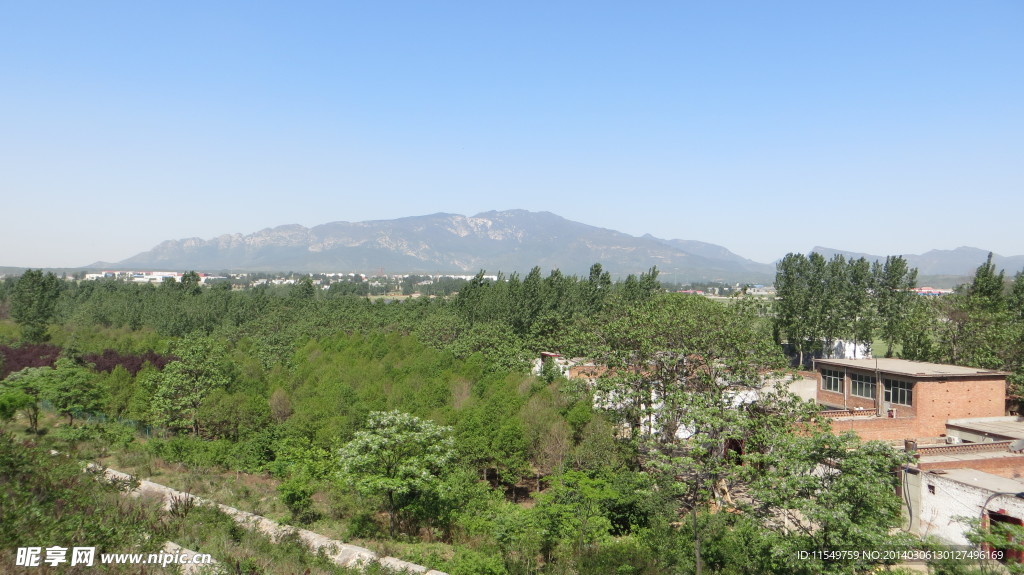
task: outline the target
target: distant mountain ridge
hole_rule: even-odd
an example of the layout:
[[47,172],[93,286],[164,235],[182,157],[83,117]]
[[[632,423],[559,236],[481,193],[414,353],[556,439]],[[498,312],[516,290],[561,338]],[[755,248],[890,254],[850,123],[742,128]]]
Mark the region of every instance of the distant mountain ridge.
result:
[[[931,250],[923,254],[902,254],[910,267],[918,269],[920,275],[935,276],[945,275],[952,276],[972,276],[977,268],[986,261],[989,251],[972,247],[962,246],[952,250]],[[993,253],[993,262],[997,268],[1005,270],[1009,277],[1024,268],[1024,256],[1003,256]],[[817,246],[810,251],[819,253],[828,259],[837,254],[841,254],[848,259],[863,257],[869,261],[884,261],[886,256],[852,252]]]
[[[164,241],[150,250],[116,263],[99,262],[86,267],[110,269],[160,269],[218,271],[372,272],[383,269],[388,273],[427,273],[472,274],[484,269],[489,273],[524,273],[536,265],[545,271],[556,268],[567,274],[585,274],[596,261],[618,278],[657,266],[665,281],[706,281],[772,283],[776,265],[754,262],[718,245],[694,240],[662,239],[649,234],[639,237],[574,221],[546,212],[511,210],[484,212],[473,216],[446,213],[359,222],[336,221],[309,228],[295,224],[267,228],[251,234],[225,234],[212,239],[191,238]],[[921,276],[970,276],[988,255],[988,251],[967,246],[952,250],[932,250],[923,254],[903,254],[911,266],[918,268]],[[832,255],[883,261],[886,257],[817,246],[812,249],[831,259]],[[1011,275],[1024,267],[1024,256],[994,256],[994,263]]]
[[585,274],[596,261],[613,274],[641,273],[656,265],[668,281],[771,282],[775,267],[743,258],[718,245],[688,240],[665,240],[648,236],[638,237],[573,221],[551,213],[512,210],[485,212],[472,216],[444,213],[395,219],[358,222],[339,221],[308,228],[295,224],[269,228],[250,234],[229,234],[206,240],[195,238],[165,241],[148,251],[113,264],[99,262],[90,267],[197,269],[202,270],[268,271],[289,270],[315,272],[384,270],[411,273],[475,273],[482,269],[492,273],[528,272],[534,265],[546,270],[556,268],[567,274]]

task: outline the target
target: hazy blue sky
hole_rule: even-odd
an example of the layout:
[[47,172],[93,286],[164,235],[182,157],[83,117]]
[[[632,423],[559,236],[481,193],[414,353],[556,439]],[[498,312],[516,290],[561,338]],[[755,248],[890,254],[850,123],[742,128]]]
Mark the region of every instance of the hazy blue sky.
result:
[[494,209],[548,210],[573,220],[630,233],[713,242],[760,262],[819,245],[888,255],[970,245],[1008,255],[1024,253],[1024,2],[828,2],[418,2],[3,2],[0,28],[0,266],[72,266],[127,258],[165,239],[253,232],[268,226],[382,219],[446,212],[470,215]]

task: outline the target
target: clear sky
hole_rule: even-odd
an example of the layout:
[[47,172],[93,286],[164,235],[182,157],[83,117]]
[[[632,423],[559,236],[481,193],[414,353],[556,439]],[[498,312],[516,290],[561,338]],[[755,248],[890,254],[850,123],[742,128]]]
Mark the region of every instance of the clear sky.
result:
[[0,266],[73,266],[124,259],[168,239],[252,232],[270,226],[382,219],[447,212],[469,215],[493,209],[545,210],[582,222],[632,234],[707,241],[763,263],[816,245],[881,254],[913,253],[969,245],[1007,255],[1024,255],[1024,1],[670,2],[422,2],[108,2],[93,2],[3,2],[0,28]]

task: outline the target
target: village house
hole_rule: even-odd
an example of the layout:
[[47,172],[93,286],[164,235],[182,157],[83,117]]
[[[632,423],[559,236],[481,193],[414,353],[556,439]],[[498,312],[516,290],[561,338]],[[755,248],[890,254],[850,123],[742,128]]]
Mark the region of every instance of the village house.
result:
[[868,359],[817,359],[814,363],[818,383],[816,401],[827,409],[825,415],[831,418],[833,430],[837,432],[852,431],[865,440],[897,440],[946,437],[946,422],[951,419],[998,417],[1006,415],[1006,372],[890,358]]
[[[947,444],[919,446],[916,441],[905,441],[905,449],[914,456],[914,463],[901,467],[897,491],[902,500],[907,530],[923,537],[932,537],[951,545],[969,545],[967,534],[971,527],[970,520],[978,520],[983,525],[1005,523],[1019,526],[1024,525],[1024,442],[1024,420],[1016,416],[951,420],[947,426]],[[1024,552],[1006,549],[1006,558],[1024,559]]]
[[871,359],[819,359],[815,361],[816,401],[825,407],[834,432],[852,431],[865,440],[900,441],[915,461],[899,470],[898,494],[902,498],[907,530],[921,536],[929,536],[952,545],[967,545],[971,518],[986,524],[999,522],[1024,525],[1024,454],[1024,419],[1006,415],[1006,372],[966,367],[886,358]]
[[[888,358],[866,359],[816,359],[814,372],[801,372],[799,378],[765,382],[772,386],[785,385],[790,391],[824,406],[834,432],[853,431],[865,440],[881,440],[900,444],[914,456],[914,462],[899,469],[898,493],[903,503],[906,530],[921,536],[931,536],[951,545],[968,545],[969,518],[986,524],[1000,522],[1024,526],[1024,422],[1024,418],[1006,415],[1006,372]],[[606,367],[581,359],[566,359],[555,353],[545,353],[535,361],[534,372],[541,375],[545,360],[566,377],[593,380],[607,371]],[[1018,561],[1024,556],[1010,551]]]

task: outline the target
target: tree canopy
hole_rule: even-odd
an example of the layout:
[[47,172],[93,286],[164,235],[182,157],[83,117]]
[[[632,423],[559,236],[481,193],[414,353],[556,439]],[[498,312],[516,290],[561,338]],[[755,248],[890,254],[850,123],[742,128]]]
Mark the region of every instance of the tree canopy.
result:
[[341,480],[365,496],[382,498],[390,519],[390,532],[393,537],[398,525],[400,512],[433,495],[440,483],[455,455],[451,429],[406,413],[392,411],[370,413],[364,429],[358,432],[339,452]]

